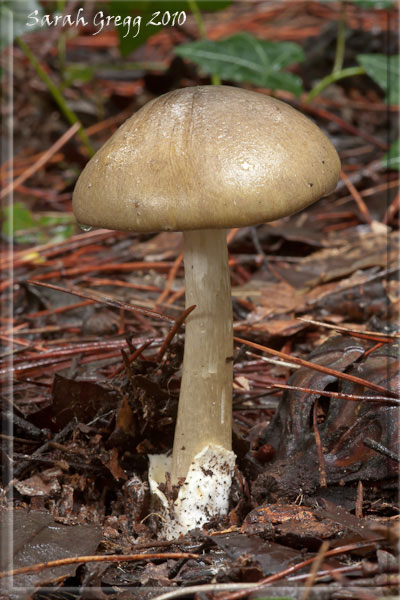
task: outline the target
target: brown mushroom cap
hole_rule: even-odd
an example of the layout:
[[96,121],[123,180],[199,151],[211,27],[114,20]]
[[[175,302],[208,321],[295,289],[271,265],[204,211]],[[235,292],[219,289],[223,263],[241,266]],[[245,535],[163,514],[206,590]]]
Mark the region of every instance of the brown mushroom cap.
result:
[[123,124],[88,163],[78,180],[73,197],[73,210],[78,221],[83,224],[118,230],[148,231],[210,229],[246,226],[271,221],[296,212],[335,189],[340,170],[340,160],[330,141],[314,123],[287,104],[260,93],[227,86],[200,86],[176,90],[150,101]]

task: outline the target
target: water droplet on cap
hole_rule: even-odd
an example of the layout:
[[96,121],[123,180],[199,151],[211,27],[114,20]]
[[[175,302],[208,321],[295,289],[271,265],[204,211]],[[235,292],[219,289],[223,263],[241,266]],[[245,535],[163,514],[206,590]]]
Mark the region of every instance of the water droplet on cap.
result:
[[81,223],[78,222],[78,225],[81,230],[85,232],[88,232],[92,230],[92,226]]

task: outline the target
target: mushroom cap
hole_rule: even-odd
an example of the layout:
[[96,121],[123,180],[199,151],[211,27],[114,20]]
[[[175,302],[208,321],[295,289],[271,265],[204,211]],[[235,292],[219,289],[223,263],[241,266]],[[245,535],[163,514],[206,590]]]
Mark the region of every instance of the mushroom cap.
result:
[[73,210],[79,223],[103,228],[138,232],[227,228],[253,225],[274,220],[298,211],[335,189],[340,174],[340,160],[331,142],[313,122],[287,104],[260,93],[228,86],[199,86],[175,90],[148,102],[121,126],[88,163],[79,178],[73,196]]

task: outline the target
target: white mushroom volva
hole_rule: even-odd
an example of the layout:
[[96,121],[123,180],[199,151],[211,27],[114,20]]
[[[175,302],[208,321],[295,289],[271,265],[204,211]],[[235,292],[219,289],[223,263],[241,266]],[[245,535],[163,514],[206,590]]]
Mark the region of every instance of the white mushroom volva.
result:
[[[334,148],[326,136],[313,122],[287,104],[262,94],[229,86],[201,86],[176,90],[150,101],[122,125],[88,163],[78,180],[73,197],[73,209],[78,222],[93,226],[137,232],[184,231],[186,305],[197,305],[186,321],[184,363],[171,470],[172,482],[186,477],[186,498],[195,457],[207,448],[206,454],[222,455],[220,468],[213,460],[213,469],[202,468],[208,489],[227,496],[210,509],[210,498],[196,500],[198,507],[204,502],[204,514],[181,526],[182,531],[202,524],[214,514],[228,509],[227,497],[234,460],[231,448],[233,339],[232,332],[232,306],[225,229],[268,222],[296,212],[334,190],[340,174],[340,161]],[[224,488],[209,486],[213,479],[226,481]]]

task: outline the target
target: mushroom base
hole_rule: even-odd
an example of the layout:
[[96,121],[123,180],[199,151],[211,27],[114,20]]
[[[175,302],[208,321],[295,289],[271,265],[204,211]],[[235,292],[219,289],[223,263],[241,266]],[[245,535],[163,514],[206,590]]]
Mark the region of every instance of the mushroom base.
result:
[[165,481],[165,472],[169,470],[171,458],[164,455],[149,455],[149,482],[153,505],[152,510],[160,515],[162,523],[161,538],[169,540],[184,535],[193,529],[201,527],[213,517],[228,514],[229,498],[235,461],[235,454],[231,451],[217,445],[209,445],[196,455],[189,469],[186,479],[180,488],[175,502],[171,505],[164,494],[159,488],[159,484]]

